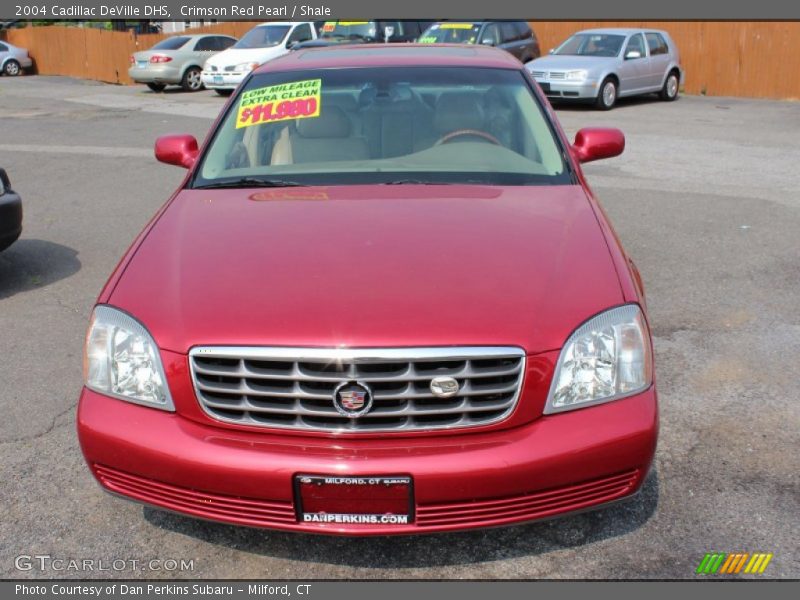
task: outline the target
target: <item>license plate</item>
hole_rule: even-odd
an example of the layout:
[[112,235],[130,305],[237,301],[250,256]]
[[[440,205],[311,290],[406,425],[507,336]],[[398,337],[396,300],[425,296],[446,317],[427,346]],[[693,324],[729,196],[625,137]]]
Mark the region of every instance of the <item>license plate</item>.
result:
[[213,77],[213,83],[216,84],[220,85],[224,83],[223,78],[224,77],[220,75],[216,75],[214,76]]
[[137,67],[143,69],[147,67],[148,63],[147,61],[137,61]]
[[543,92],[549,92],[551,91],[550,84],[551,83],[545,82],[538,82]]
[[297,513],[299,522],[338,525],[405,525],[413,522],[413,488],[412,479],[407,476],[380,476],[354,477],[307,475],[297,475],[295,479],[295,489]]

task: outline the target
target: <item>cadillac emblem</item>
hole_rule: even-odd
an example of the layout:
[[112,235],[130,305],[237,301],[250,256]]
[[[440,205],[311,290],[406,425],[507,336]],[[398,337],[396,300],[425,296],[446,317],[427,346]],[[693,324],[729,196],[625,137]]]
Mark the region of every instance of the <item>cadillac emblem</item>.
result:
[[357,418],[367,413],[372,407],[372,394],[369,388],[363,383],[351,381],[342,383],[334,390],[333,397],[333,405],[340,414],[349,418]]

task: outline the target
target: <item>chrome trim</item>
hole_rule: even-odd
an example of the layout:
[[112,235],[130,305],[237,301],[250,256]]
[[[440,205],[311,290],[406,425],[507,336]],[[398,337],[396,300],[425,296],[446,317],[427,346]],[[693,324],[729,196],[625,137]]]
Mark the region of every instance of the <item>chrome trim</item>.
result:
[[[241,425],[300,431],[367,434],[382,432],[402,433],[442,429],[457,429],[486,426],[507,419],[518,405],[526,368],[526,357],[523,348],[512,346],[466,347],[366,348],[197,346],[189,350],[190,371],[196,398],[202,410],[213,420]],[[376,392],[370,389],[374,403],[370,412],[344,426],[322,426],[304,422],[303,418],[328,418],[337,416],[328,409],[300,405],[304,401],[331,401],[331,392],[303,389],[300,384],[317,383],[340,383],[357,381],[361,384],[405,382],[407,388],[399,392]],[[436,377],[436,373],[424,374],[416,372],[413,363],[427,361],[452,361],[467,362],[450,376],[463,378],[517,376],[513,383],[497,382],[494,387],[483,390],[466,381],[456,396],[462,400],[457,405],[426,410],[411,406],[407,401],[425,398],[435,398],[429,390],[425,393],[414,389],[414,382],[427,382]],[[248,369],[244,362],[257,360],[301,363],[316,362],[327,365],[339,362],[360,364],[383,363],[410,363],[408,368],[400,373],[369,375],[357,375],[352,367],[348,373],[309,373],[296,364],[284,373],[259,373]],[[291,389],[266,391],[257,389],[246,381],[247,376],[254,380],[260,376],[276,381],[292,382]],[[247,396],[295,399],[294,406],[259,407],[248,402]],[[514,359],[516,364],[504,368],[476,370],[470,361],[499,359]],[[260,413],[275,415],[294,415],[298,420],[290,424],[260,422],[246,413]],[[438,425],[421,424],[413,421],[419,417],[461,415],[462,422]],[[202,392],[241,395],[244,405],[230,405],[204,397]],[[240,362],[235,366],[197,366],[197,358],[235,359]],[[405,424],[387,427],[367,425],[375,417],[405,418]],[[490,400],[483,406],[472,404],[470,397],[494,394],[513,394],[510,399]],[[485,413],[493,410],[503,410],[501,415],[475,423],[466,422],[470,413]],[[209,383],[198,381],[198,371],[203,375],[238,378],[238,383],[220,381]],[[244,412],[243,418],[227,418],[214,412],[225,408]],[[381,400],[402,401],[406,406],[378,406]]]

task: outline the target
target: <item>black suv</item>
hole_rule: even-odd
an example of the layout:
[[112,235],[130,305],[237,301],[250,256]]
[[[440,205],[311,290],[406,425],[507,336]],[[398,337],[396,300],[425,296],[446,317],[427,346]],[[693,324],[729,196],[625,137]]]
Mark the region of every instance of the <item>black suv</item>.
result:
[[434,21],[380,20],[370,21],[329,21],[319,24],[318,31],[319,35],[318,39],[297,44],[293,49],[327,46],[341,44],[414,42]]
[[447,43],[480,44],[495,46],[511,53],[524,63],[539,57],[541,53],[539,43],[535,34],[527,22],[523,21],[468,21],[464,22],[444,21],[431,25],[419,38],[419,43]]

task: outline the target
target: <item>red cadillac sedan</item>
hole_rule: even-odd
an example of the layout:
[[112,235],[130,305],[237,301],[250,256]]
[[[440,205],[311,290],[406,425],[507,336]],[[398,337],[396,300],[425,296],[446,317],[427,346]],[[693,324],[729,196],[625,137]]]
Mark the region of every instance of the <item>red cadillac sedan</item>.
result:
[[544,97],[521,63],[503,51],[485,47],[388,45],[302,50],[273,61],[252,73],[227,104],[201,150],[190,135],[165,136],[156,141],[156,158],[188,169],[186,179],[133,243],[98,298],[86,339],[85,380],[76,420],[81,446],[92,473],[107,492],[164,509],[239,525],[331,534],[376,535],[436,532],[513,524],[597,507],[633,496],[641,487],[655,452],[658,422],[652,351],[641,280],[584,178],[579,163],[621,154],[625,137],[616,129],[583,129],[569,143]]

